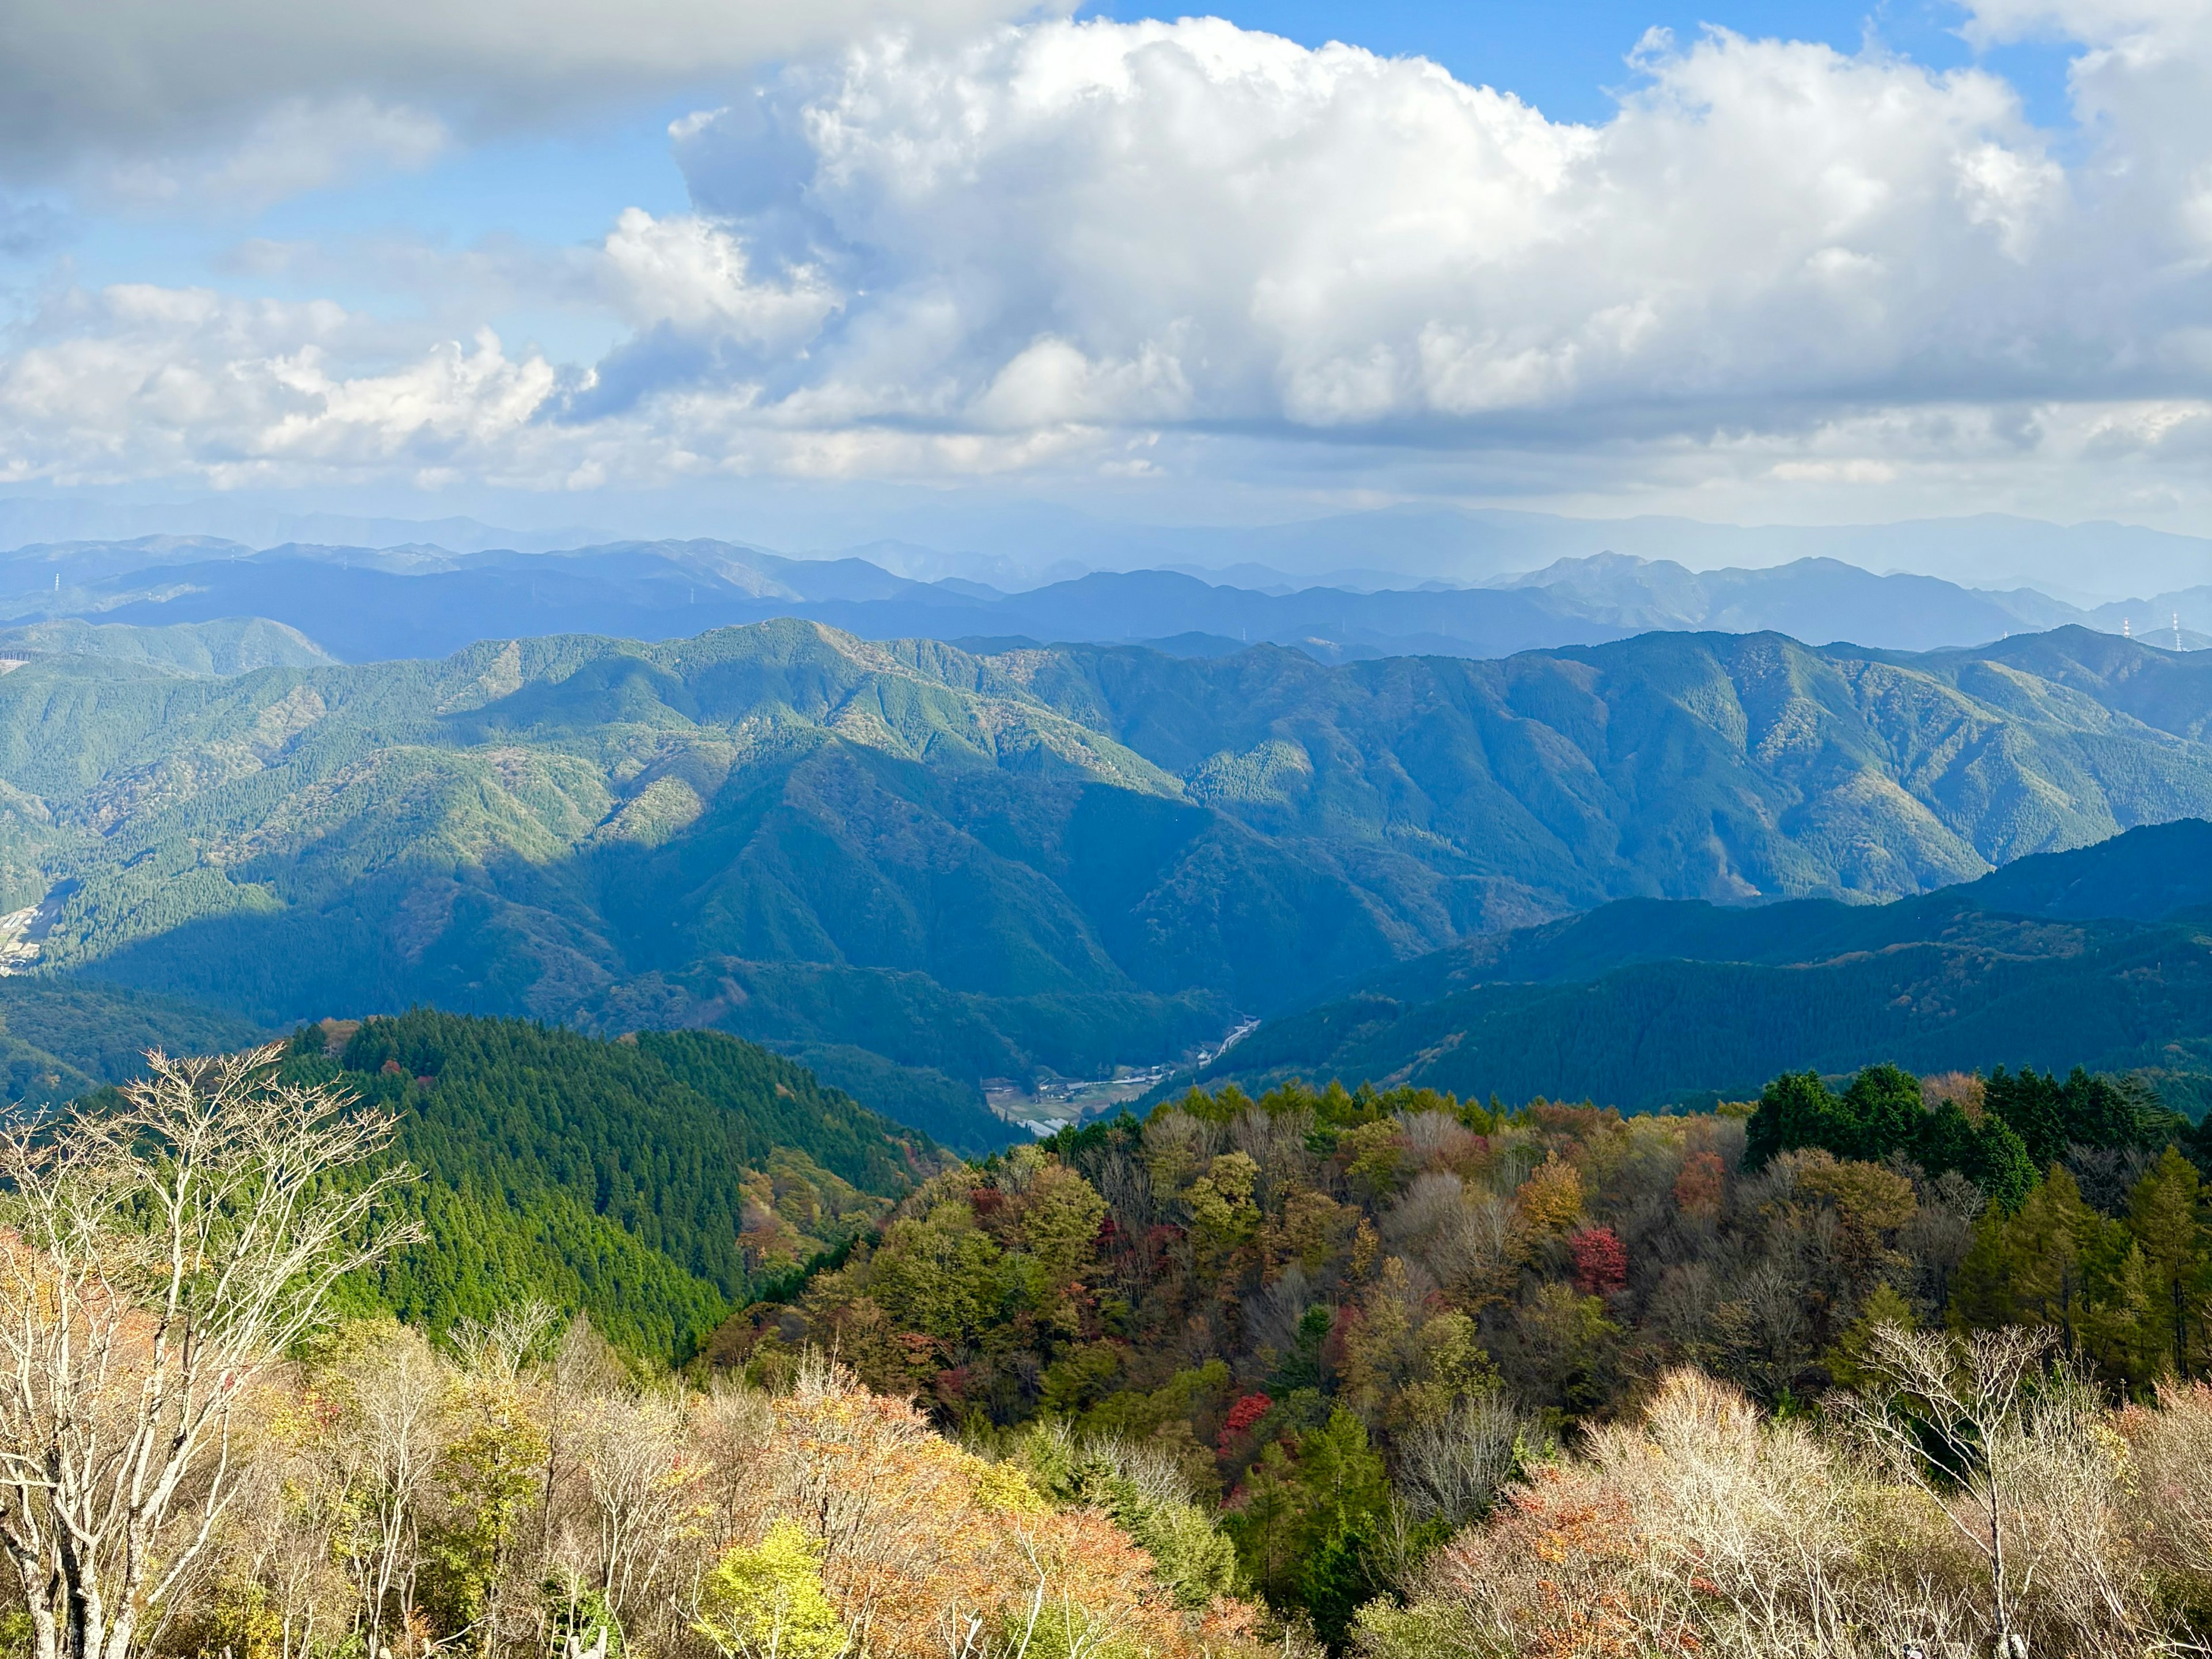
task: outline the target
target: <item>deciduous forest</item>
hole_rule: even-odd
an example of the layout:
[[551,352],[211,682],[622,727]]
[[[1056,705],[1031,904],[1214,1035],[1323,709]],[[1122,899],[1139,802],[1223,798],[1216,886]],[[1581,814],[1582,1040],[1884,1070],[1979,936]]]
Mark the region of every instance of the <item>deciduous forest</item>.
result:
[[1758,1102],[1709,1114],[1637,1116],[1540,1101],[1515,1112],[1418,1091],[1283,1088],[1255,1100],[1225,1089],[945,1173],[903,1201],[891,1224],[789,1303],[756,1308],[716,1334],[708,1362],[769,1387],[805,1352],[831,1350],[874,1390],[921,1399],[945,1430],[1012,1455],[1044,1425],[1079,1443],[1140,1446],[1177,1468],[1235,1544],[1241,1583],[1279,1617],[1306,1620],[1323,1641],[1385,1643],[1410,1628],[1361,1612],[1420,1598],[1463,1529],[1539,1494],[1655,1410],[1770,1415],[1802,1437],[1830,1422],[1832,1396],[1881,1374],[1886,1340],[2032,1329],[2052,1333],[2067,1382],[2107,1402],[2149,1402],[2212,1364],[2203,1299],[2212,1283],[2195,1131],[2138,1087],[2099,1077],[2005,1071],[1921,1079],[1879,1066],[1836,1091],[1811,1073],[1778,1077]]
[[176,1061],[0,1137],[10,1231],[0,1346],[0,1535],[17,1568],[0,1638],[27,1659],[686,1656],[692,1659],[1166,1659],[1170,1656],[1887,1653],[2143,1654],[2212,1638],[2212,1242],[2202,1186],[2209,1138],[2136,1080],[2075,1072],[1784,1073],[1752,1102],[1673,1115],[1340,1085],[1201,1092],[974,1163],[952,1160],[750,1044],[692,1033],[607,1042],[522,1024],[425,1013],[301,1028],[289,1042],[224,1061]]

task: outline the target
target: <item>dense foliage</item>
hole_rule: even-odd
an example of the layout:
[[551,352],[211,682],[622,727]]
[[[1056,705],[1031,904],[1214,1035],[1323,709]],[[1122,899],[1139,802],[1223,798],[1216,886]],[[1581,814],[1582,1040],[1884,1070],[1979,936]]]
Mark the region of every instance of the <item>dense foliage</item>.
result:
[[435,1331],[537,1297],[586,1314],[613,1339],[638,1353],[681,1359],[729,1310],[880,1220],[892,1200],[932,1174],[944,1161],[926,1139],[874,1116],[791,1063],[744,1042],[710,1033],[651,1033],[613,1042],[518,1021],[467,1018],[419,1010],[349,1027],[303,1027],[294,1038],[288,1074],[301,1082],[340,1079],[359,1097],[402,1112],[395,1152],[426,1176],[402,1195],[426,1236],[351,1286],[349,1306],[385,1308]]
[[159,995],[81,980],[11,975],[0,978],[0,1098],[11,1104],[46,1105],[64,1101],[141,1073],[149,1048],[177,1054],[238,1050],[259,1039],[259,1029],[243,1018]]
[[1932,1101],[1919,1079],[1885,1063],[1862,1070],[1838,1095],[1814,1071],[1784,1074],[1769,1084],[1748,1123],[1746,1168],[1761,1169],[1781,1152],[1815,1146],[1842,1158],[1875,1163],[1901,1156],[1929,1175],[1963,1173],[2005,1210],[2015,1210],[2040,1175],[2075,1147],[2115,1153],[2153,1151],[2191,1136],[2188,1121],[2166,1109],[2140,1081],[2095,1076],[2078,1066],[2064,1080],[2026,1067],[2014,1075],[2000,1066],[1988,1079],[1944,1078]]
[[1540,1102],[1516,1112],[1415,1089],[1203,1093],[940,1176],[902,1201],[890,1224],[789,1304],[749,1310],[709,1345],[713,1362],[769,1378],[807,1343],[834,1346],[875,1389],[921,1395],[945,1422],[981,1441],[1042,1419],[1147,1446],[1223,1498],[1247,1583],[1334,1637],[1435,1540],[1480,1514],[1547,1437],[1623,1410],[1671,1366],[1698,1364],[1789,1410],[1860,1373],[1870,1332],[1881,1324],[2052,1325],[2109,1388],[2135,1392],[2212,1367],[2212,1334],[2199,1310],[2212,1286],[2212,1234],[2201,1211],[2197,1133],[2132,1085],[2028,1071],[1920,1079],[1887,1065],[1862,1072],[1839,1092],[1805,1073],[1777,1078],[1757,1104],[1688,1115],[1638,1115]]
[[[179,1494],[108,1566],[152,1553],[190,1565],[152,1586],[109,1659],[355,1659],[362,1653],[580,1659],[1447,1659],[2021,1651],[2116,1659],[2200,1649],[2212,1634],[2212,1396],[2202,1310],[2212,1271],[2195,1168],[2138,1099],[2088,1078],[1913,1079],[1885,1067],[1834,1093],[1800,1074],[1734,1114],[1642,1119],[1542,1103],[1510,1114],[1413,1091],[1218,1093],[937,1176],[799,1306],[733,1323],[717,1355],[744,1368],[672,1378],[532,1299],[426,1334],[385,1318],[356,1319],[225,1354],[216,1425],[158,1465]],[[71,1659],[53,1612],[61,1587],[109,1582],[34,1530],[59,1497],[35,1455],[119,1429],[162,1417],[165,1344],[124,1340],[79,1358],[69,1343],[24,1346],[0,1437],[13,1459],[0,1523],[35,1566],[0,1595],[0,1632],[47,1659]],[[178,1160],[134,1134],[107,1138],[96,1111],[54,1130],[112,1177],[44,1211],[94,1223],[18,1239],[0,1286],[14,1328],[149,1328],[161,1316],[112,1293],[134,1278],[60,1272],[72,1252],[130,1253],[144,1224],[121,1164],[173,1174]],[[558,1070],[562,1035],[419,1017],[295,1039],[293,1079],[417,1091],[402,1060],[441,1081]],[[1978,1194],[1965,1175],[1780,1142],[1822,1135],[1867,1153],[1918,1134],[1931,1097],[1972,1127],[2040,1127],[2066,1146],[2043,1181],[1958,1227]],[[708,1042],[668,1068],[731,1087],[781,1074]],[[328,1170],[368,1156],[394,1125],[372,1109],[315,1154]],[[250,1158],[302,1100],[278,1074],[236,1139]],[[281,1217],[258,1250],[280,1305],[307,1279]],[[560,1170],[559,1135],[482,1160],[522,1179]],[[827,1335],[893,1386],[877,1392],[804,1337]],[[36,1133],[11,1143],[19,1180],[38,1181],[51,1142]],[[2082,1179],[2125,1188],[2121,1213],[2098,1212]],[[1735,1276],[1701,1298],[1682,1276],[1717,1266]],[[212,1325],[227,1304],[219,1283],[190,1292]],[[594,1075],[652,1099],[616,1059]]]

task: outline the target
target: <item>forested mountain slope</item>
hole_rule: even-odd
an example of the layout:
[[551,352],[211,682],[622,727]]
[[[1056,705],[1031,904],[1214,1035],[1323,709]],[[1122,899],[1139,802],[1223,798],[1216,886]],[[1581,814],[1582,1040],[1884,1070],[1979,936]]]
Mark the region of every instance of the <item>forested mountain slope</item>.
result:
[[40,963],[203,1002],[268,1024],[421,1004],[618,1030],[708,1024],[773,1042],[957,1146],[983,1146],[1004,1132],[975,1101],[975,1079],[1165,1059],[1260,1013],[1472,934],[1638,895],[1744,901],[1805,894],[1885,899],[1981,874],[1995,865],[2212,808],[2212,666],[2081,629],[1921,659],[1800,645],[1779,636],[1664,635],[1488,662],[1425,657],[1328,666],[1272,647],[1204,662],[1093,646],[974,655],[926,641],[881,646],[788,620],[653,646],[579,636],[480,645],[447,659],[188,678],[114,660],[48,657],[0,678],[0,904],[38,906]]
[[[1742,1413],[1708,1413],[1703,1435],[1666,1442],[1619,1422],[1656,1390],[1705,1389],[1678,1369],[1697,1365],[1808,1422],[1865,1378],[1874,1327],[2045,1330],[2113,1397],[2205,1400],[2185,1382],[2212,1363],[2200,1302],[2212,1273],[2201,1176],[2212,1146],[2127,1082],[2014,1069],[1983,1055],[1978,1073],[1922,1079],[1887,1065],[1864,1069],[1839,1093],[1799,1073],[1773,1078],[1753,1109],[1638,1115],[1539,1100],[1506,1112],[1423,1089],[1188,1092],[1145,1115],[1093,1124],[935,1180],[904,1200],[891,1224],[789,1301],[743,1310],[709,1342],[708,1360],[773,1382],[809,1344],[835,1348],[878,1389],[915,1395],[972,1442],[1022,1445],[1030,1422],[1060,1439],[1139,1446],[1223,1502],[1223,1521],[1251,1589],[1333,1639],[1359,1624],[1389,1629],[1403,1563],[1499,1499],[1492,1531],[1424,1581],[1444,1595],[1516,1540],[1534,1591],[1582,1573],[1595,1608],[1620,1578],[1625,1506],[1588,1504],[1554,1455],[1561,1430],[1637,1474],[1680,1455],[1694,1498],[1655,1522],[1684,1580],[1683,1515],[1719,1516],[1742,1537],[1735,1500],[1796,1524],[1772,1493],[1732,1473],[1770,1456],[1799,1479],[1802,1442],[1783,1451]],[[1393,1647],[1359,1640],[1352,1651],[1402,1656],[1659,1652],[1630,1626],[1556,1621],[1414,1626]],[[1930,1498],[1864,1508],[1893,1545],[1901,1515],[1942,1513]],[[1796,1628],[1771,1652],[1815,1652]],[[1923,1376],[1960,1375],[1942,1347]],[[1736,1541],[1690,1562],[1745,1559]]]
[[0,1102],[46,1106],[143,1073],[143,1054],[150,1048],[177,1054],[232,1051],[257,1042],[264,1034],[252,1021],[174,999],[84,979],[0,976]]
[[295,629],[258,617],[142,626],[67,617],[0,629],[0,659],[61,654],[112,659],[190,675],[236,675],[270,666],[307,666],[333,664],[337,659]]
[[1625,900],[1566,921],[1457,945],[1377,974],[1342,995],[1265,1024],[1221,1059],[1216,1073],[1252,1087],[1288,1075],[1408,1084],[1507,1097],[1589,1098],[1626,1109],[1749,1095],[1778,1071],[1808,1066],[1832,1074],[1889,1060],[1927,1073],[1972,1067],[2000,1053],[2014,1063],[2149,1073],[2172,1106],[2201,1114],[2212,1095],[2212,823],[2192,820],[2133,831],[2087,849],[2025,859],[1978,881],[1876,907],[1808,900],[1747,909],[1681,901]]
[[396,1018],[301,1029],[285,1066],[296,1082],[341,1081],[355,1094],[400,1114],[395,1152],[425,1177],[401,1189],[399,1203],[420,1222],[423,1237],[350,1287],[355,1308],[382,1307],[434,1330],[541,1298],[588,1315],[597,1328],[640,1355],[679,1360],[728,1313],[816,1256],[880,1222],[893,1200],[949,1162],[934,1146],[821,1086],[806,1071],[752,1045],[709,1032],[649,1033],[611,1042],[520,1021],[473,1018],[418,1011]]

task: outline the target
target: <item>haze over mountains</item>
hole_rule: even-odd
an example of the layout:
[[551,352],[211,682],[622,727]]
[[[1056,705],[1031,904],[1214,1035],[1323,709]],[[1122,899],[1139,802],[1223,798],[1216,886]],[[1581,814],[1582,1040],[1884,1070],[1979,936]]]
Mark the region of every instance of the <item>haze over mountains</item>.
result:
[[[1604,552],[1680,563],[1692,570],[1771,567],[1808,558],[1831,558],[1875,573],[1905,571],[1986,589],[2034,586],[2071,602],[2095,605],[2212,582],[2212,538],[2112,522],[2062,524],[1999,514],[1869,524],[1741,526],[1659,515],[1598,520],[1507,509],[1417,503],[1249,526],[1117,521],[1043,501],[987,501],[933,490],[907,492],[889,503],[863,489],[786,514],[763,502],[739,538],[819,557],[858,555],[909,579],[963,578],[1009,589],[1034,587],[1093,570],[1188,569],[1253,586],[1240,572],[1258,569],[1294,584],[1413,587],[1428,580],[1467,586]],[[543,552],[623,542],[623,533],[578,526],[522,530],[461,517],[421,520],[354,515],[323,509],[289,512],[228,496],[139,505],[100,497],[0,498],[0,546],[195,538],[258,549],[289,544],[379,548],[427,544],[459,553]],[[696,521],[654,528],[647,541],[698,538]]]
[[[1014,592],[954,574],[919,580],[884,566],[933,571],[951,562],[908,545],[872,547],[876,557],[800,559],[724,541],[621,542],[559,551],[457,551],[419,543],[377,549],[295,543],[264,549],[198,538],[150,537],[128,542],[37,544],[0,559],[0,614],[31,626],[71,619],[141,628],[268,620],[343,661],[444,656],[480,639],[588,632],[657,641],[780,616],[804,617],[866,638],[1021,642],[1150,642],[1176,654],[1217,654],[1260,641],[1290,645],[1327,662],[1419,653],[1486,658],[1667,629],[1784,632],[1802,640],[1910,650],[1969,645],[2071,623],[2136,634],[2183,650],[2212,642],[2212,585],[2084,606],[2033,588],[1974,589],[1923,574],[1882,574],[1824,556],[1772,567],[1706,569],[1607,551],[1462,586],[1374,568],[1335,571],[1316,586],[1255,564],[1198,574],[1182,569],[1092,570]],[[0,636],[0,649],[56,648],[18,632]],[[71,649],[100,649],[99,637],[75,636]],[[295,661],[302,645],[290,641],[278,656]]]

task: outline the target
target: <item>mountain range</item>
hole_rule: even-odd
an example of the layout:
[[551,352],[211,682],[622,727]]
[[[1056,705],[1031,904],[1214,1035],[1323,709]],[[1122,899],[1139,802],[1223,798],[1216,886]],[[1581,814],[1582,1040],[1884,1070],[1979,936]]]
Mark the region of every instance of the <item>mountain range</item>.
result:
[[[979,499],[959,492],[846,486],[822,495],[754,498],[742,511],[745,539],[803,550],[811,559],[854,553],[909,579],[967,578],[1008,589],[1030,587],[1092,570],[1268,571],[1258,580],[1217,575],[1235,584],[1415,588],[1426,580],[1462,586],[1608,551],[1703,570],[1778,566],[1808,558],[1833,559],[1875,572],[1911,572],[1981,587],[2032,587],[2084,605],[2200,586],[2212,577],[2212,540],[2144,526],[2095,521],[2069,525],[1995,514],[1878,524],[1742,526],[1661,515],[1590,520],[1524,510],[1413,502],[1269,524],[1165,524],[1118,520],[1048,501]],[[507,550],[533,554],[617,542],[618,536],[584,527],[506,528],[463,516],[416,520],[273,506],[246,491],[158,503],[131,503],[107,491],[0,497],[0,546],[186,536],[261,549],[290,544],[374,548],[430,544],[465,554]],[[726,516],[671,515],[658,499],[634,499],[624,515],[659,537],[727,536]]]
[[[1218,655],[1258,641],[1288,645],[1327,662],[1422,653],[1487,658],[1566,645],[1601,643],[1652,629],[1784,633],[1806,641],[1911,650],[1972,645],[2070,623],[2136,635],[2180,651],[2212,644],[2212,586],[2083,608],[2028,587],[1987,592],[1923,575],[1881,574],[1829,557],[1810,557],[1772,568],[1706,570],[1613,553],[1570,558],[1470,586],[1364,572],[1338,572],[1328,585],[1300,586],[1278,569],[1253,566],[1206,578],[1182,570],[1093,571],[1014,592],[952,575],[920,581],[861,557],[799,559],[724,541],[620,543],[559,551],[456,551],[420,544],[378,549],[291,544],[263,550],[201,538],[156,536],[133,542],[40,544],[0,557],[0,616],[18,619],[0,650],[102,650],[104,635],[58,636],[57,628],[196,626],[264,630],[232,668],[324,655],[354,662],[446,655],[480,639],[589,631],[653,641],[789,615],[872,639],[933,638],[958,643],[1146,642],[1178,655]],[[878,557],[917,568],[909,550],[876,548]]]
[[426,1005],[611,1031],[708,1025],[773,1044],[872,1105],[957,1148],[988,1146],[1008,1133],[981,1104],[983,1079],[1090,1077],[1191,1053],[1233,1027],[1440,947],[1633,896],[1752,903],[1813,896],[1858,903],[1917,894],[2142,824],[2212,813],[2212,660],[2076,628],[1922,655],[1806,647],[1780,635],[1663,633],[1487,661],[1433,656],[1328,665],[1273,645],[1206,659],[1091,644],[975,653],[926,640],[885,645],[789,618],[656,644],[580,636],[481,643],[440,661],[271,665],[225,678],[109,657],[35,656],[0,680],[0,960],[170,1000],[260,1029]]
[[1810,899],[1751,908],[1650,899],[1621,901],[1556,923],[1473,940],[1387,969],[1318,1004],[1265,1024],[1218,1060],[1205,1080],[1260,1089],[1290,1076],[1339,1077],[1523,1099],[1543,1095],[1644,1109],[1751,1097],[1778,1072],[1809,1067],[1834,1075],[1887,1061],[1923,1073],[1985,1069],[1992,1063],[2143,1073],[2172,1106],[2198,1117],[2212,1102],[2212,823],[2196,819],[2134,830],[2085,849],[2025,858],[1976,881],[1874,907]]

